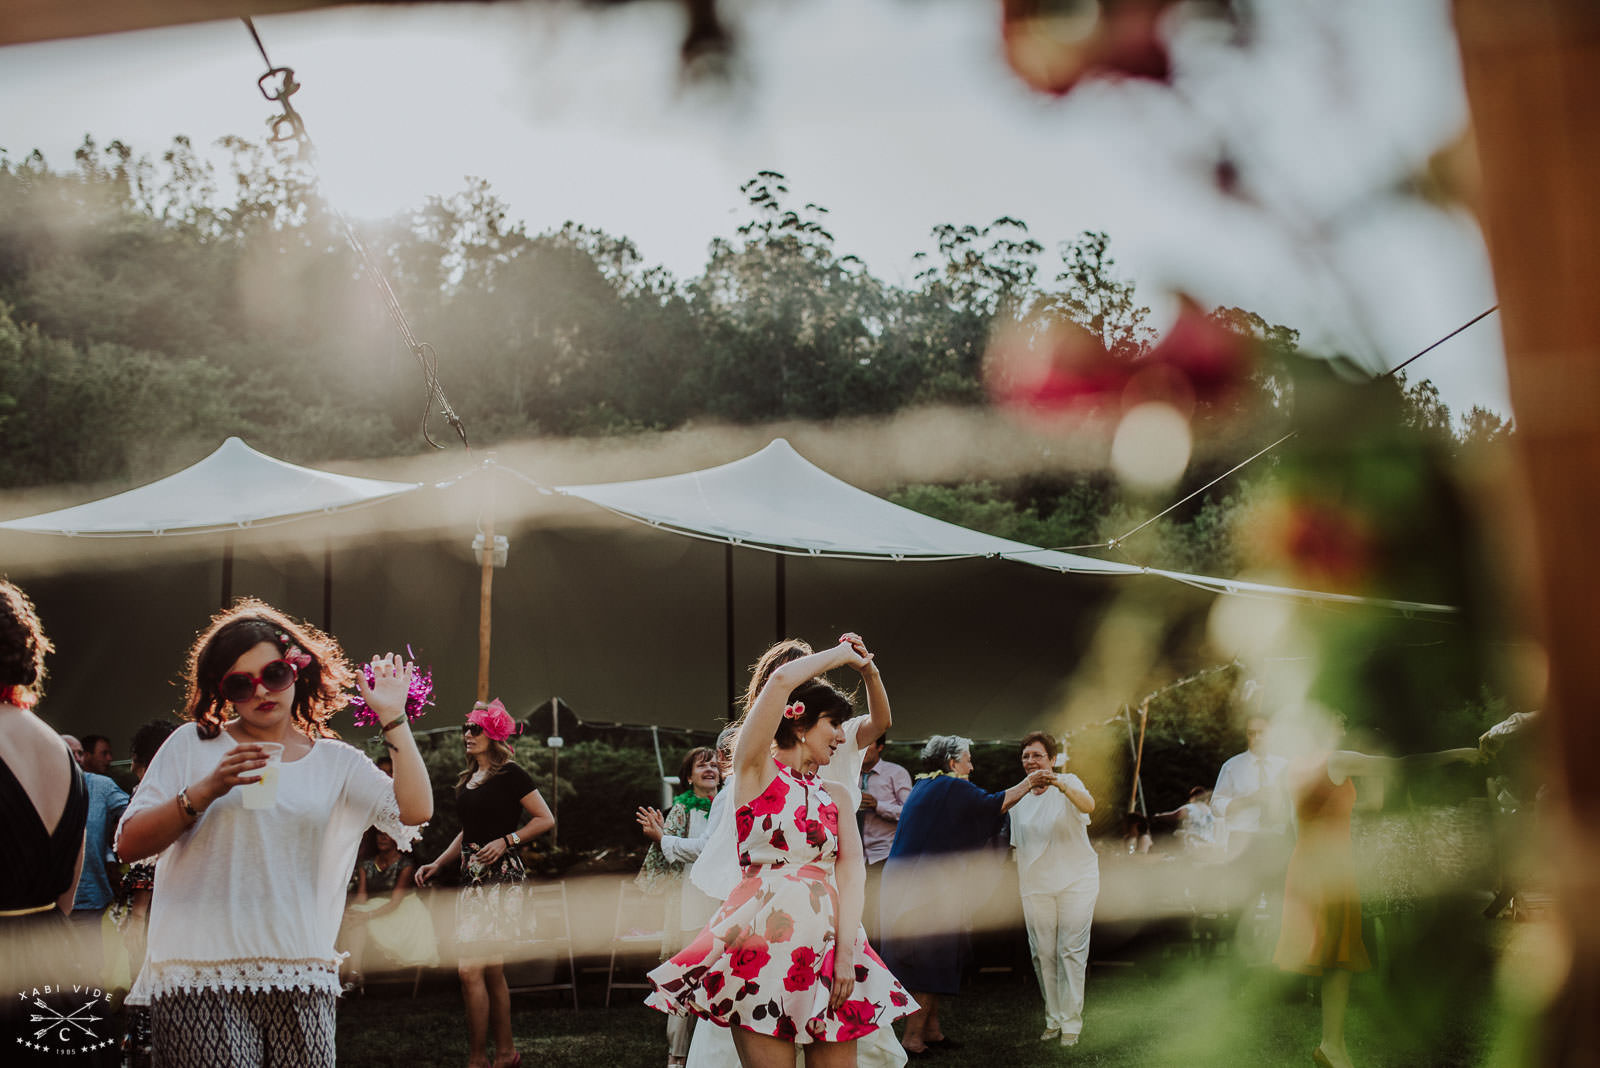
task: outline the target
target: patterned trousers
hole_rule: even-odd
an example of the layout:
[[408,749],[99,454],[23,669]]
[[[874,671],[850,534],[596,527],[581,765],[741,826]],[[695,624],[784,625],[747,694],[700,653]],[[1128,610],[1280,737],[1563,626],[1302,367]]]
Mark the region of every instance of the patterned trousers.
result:
[[335,997],[332,993],[278,990],[233,992],[210,990],[181,992],[154,998],[151,1008],[153,1063],[156,1068],[335,1068]]

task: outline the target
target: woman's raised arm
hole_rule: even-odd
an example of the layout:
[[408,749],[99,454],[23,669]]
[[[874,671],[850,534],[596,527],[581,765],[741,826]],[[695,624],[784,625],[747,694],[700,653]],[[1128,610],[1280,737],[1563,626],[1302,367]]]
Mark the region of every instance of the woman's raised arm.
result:
[[1336,751],[1328,757],[1328,777],[1337,784],[1350,777],[1386,777],[1459,763],[1472,764],[1480,761],[1480,751],[1475,748],[1459,748],[1449,750],[1396,757],[1377,756],[1351,751]]
[[856,745],[863,749],[888,732],[893,722],[887,693],[874,658],[859,635],[848,631],[840,637],[841,642],[848,642],[866,661],[857,668],[865,685],[868,721],[859,728],[856,737]]
[[409,826],[417,826],[427,822],[433,814],[433,793],[425,765],[411,733],[405,705],[415,667],[393,653],[386,656],[375,656],[371,662],[374,678],[372,685],[368,687],[364,672],[356,672],[357,686],[369,707],[379,718],[384,743],[391,755],[394,773],[393,786],[401,822]]
[[783,664],[774,671],[764,686],[741,727],[733,761],[736,778],[736,801],[743,803],[755,797],[766,784],[768,753],[789,694],[798,686],[816,676],[841,666],[857,666],[868,661],[849,642],[842,642],[832,647]]

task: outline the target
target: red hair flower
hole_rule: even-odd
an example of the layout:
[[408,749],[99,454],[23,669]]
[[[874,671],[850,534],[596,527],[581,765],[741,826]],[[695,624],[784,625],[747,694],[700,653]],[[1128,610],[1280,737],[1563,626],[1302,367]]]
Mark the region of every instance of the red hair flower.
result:
[[303,670],[312,663],[312,657],[298,646],[292,640],[286,633],[280,632],[277,639],[285,646],[282,657],[285,661],[289,663],[298,671]]
[[799,718],[805,713],[805,706],[803,702],[798,701],[785,706],[783,713],[784,718],[795,719]]

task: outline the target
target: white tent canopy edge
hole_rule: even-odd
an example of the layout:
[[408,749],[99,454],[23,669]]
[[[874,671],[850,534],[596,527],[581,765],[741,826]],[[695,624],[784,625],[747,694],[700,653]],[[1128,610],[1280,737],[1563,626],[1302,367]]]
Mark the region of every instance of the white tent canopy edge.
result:
[[422,483],[388,481],[337,474],[288,463],[255,450],[233,435],[207,457],[169,476],[125,492],[72,507],[0,522],[0,530],[100,538],[219,533],[272,525],[374,504],[422,488]]
[[651,479],[551,487],[556,493],[586,500],[616,514],[680,535],[787,555],[913,562],[995,557],[1063,573],[1154,576],[1228,595],[1288,599],[1333,605],[1362,605],[1410,614],[1450,614],[1457,610],[1451,605],[1373,598],[1171,571],[1036,547],[961,527],[894,504],[836,478],[804,458],[784,438],[777,438],[756,453],[717,467]]

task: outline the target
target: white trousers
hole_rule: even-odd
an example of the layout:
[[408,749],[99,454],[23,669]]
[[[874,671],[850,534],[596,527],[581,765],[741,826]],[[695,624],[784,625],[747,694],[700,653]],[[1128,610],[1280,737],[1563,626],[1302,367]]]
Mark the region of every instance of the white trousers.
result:
[[1096,873],[1073,883],[1055,894],[1025,894],[1021,898],[1032,961],[1045,1004],[1048,1027],[1058,1029],[1065,1034],[1079,1034],[1081,1029],[1091,925],[1099,887]]

